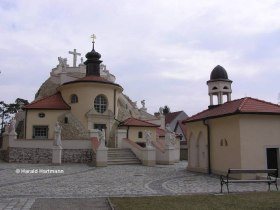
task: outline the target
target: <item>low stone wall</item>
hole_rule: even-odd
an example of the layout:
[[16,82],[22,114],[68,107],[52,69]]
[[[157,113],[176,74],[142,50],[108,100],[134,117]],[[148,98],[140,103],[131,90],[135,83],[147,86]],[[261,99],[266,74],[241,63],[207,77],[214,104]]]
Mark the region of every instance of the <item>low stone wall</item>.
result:
[[[52,149],[34,148],[22,148],[10,147],[5,151],[3,151],[2,156],[4,160],[8,162],[27,163],[51,163],[52,161]],[[93,157],[93,153],[91,149],[63,149],[62,152],[62,163],[87,163],[92,162]]]
[[90,149],[63,149],[62,152],[62,163],[89,163],[93,161],[93,151]]

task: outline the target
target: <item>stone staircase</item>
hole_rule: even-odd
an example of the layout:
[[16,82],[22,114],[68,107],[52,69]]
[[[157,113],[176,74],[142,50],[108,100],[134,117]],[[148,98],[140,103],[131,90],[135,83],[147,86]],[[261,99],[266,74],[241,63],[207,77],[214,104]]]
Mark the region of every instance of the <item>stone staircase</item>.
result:
[[142,164],[141,162],[130,149],[111,148],[110,148],[108,148],[108,165],[137,165]]

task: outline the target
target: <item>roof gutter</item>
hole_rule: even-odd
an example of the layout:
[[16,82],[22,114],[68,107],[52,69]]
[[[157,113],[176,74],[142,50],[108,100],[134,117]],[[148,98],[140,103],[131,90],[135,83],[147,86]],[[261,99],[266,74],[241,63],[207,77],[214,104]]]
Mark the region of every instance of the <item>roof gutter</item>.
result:
[[210,141],[211,143],[210,134],[210,127],[209,122],[206,118],[205,120],[204,118],[203,123],[206,127],[207,129],[207,140],[208,148],[207,146],[208,150],[208,174],[211,174],[212,173],[211,166],[211,161],[210,156],[211,158],[210,151],[211,151],[210,148]]

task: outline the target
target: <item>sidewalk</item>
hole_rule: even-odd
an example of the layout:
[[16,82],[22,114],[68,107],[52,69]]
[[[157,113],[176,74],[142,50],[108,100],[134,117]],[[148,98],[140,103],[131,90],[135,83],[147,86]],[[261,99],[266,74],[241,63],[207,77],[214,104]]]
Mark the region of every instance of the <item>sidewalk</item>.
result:
[[[59,200],[52,200],[49,198],[61,198],[59,203],[63,205],[70,201],[75,206],[80,201],[75,198],[81,198],[82,204],[91,203],[95,201],[87,198],[102,198],[118,196],[142,196],[165,195],[171,195],[201,193],[220,193],[220,182],[218,177],[198,173],[194,173],[186,171],[187,161],[182,161],[174,165],[158,165],[155,167],[150,167],[135,165],[130,165],[110,166],[102,168],[91,167],[85,164],[64,164],[60,166],[54,166],[46,164],[15,164],[0,162],[0,209],[13,209],[8,207],[17,207],[17,209],[29,209],[32,205],[32,209],[38,209],[49,202],[52,205]],[[246,185],[236,184],[231,186],[231,192],[258,191],[267,191],[267,185],[263,183],[251,183]],[[45,202],[40,198],[48,198],[47,202]]]

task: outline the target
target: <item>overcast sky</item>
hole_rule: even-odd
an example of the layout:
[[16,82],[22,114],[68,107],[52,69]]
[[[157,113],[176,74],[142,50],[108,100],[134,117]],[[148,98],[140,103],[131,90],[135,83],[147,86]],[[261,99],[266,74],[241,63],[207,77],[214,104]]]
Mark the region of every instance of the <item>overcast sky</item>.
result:
[[116,75],[117,81],[124,88],[124,92],[141,107],[140,100],[145,99],[148,110],[152,113],[158,110],[159,106],[168,105],[172,111],[184,110],[187,114],[192,115],[206,108],[209,104],[208,90],[206,83],[213,68],[219,64],[227,70],[229,79],[233,80],[232,89],[232,99],[248,96],[276,103],[278,102],[280,70],[280,0],[274,0],[177,0],[105,0],[59,0],[55,1],[47,0],[0,0],[0,71],[0,100],[7,102],[12,102],[19,97],[32,101],[36,92],[40,86],[49,76],[50,71],[58,64],[57,56],[67,57],[70,64],[72,57],[67,52],[75,48],[84,56],[91,48],[90,34],[96,34],[96,50],[102,54],[102,60],[112,74]]

